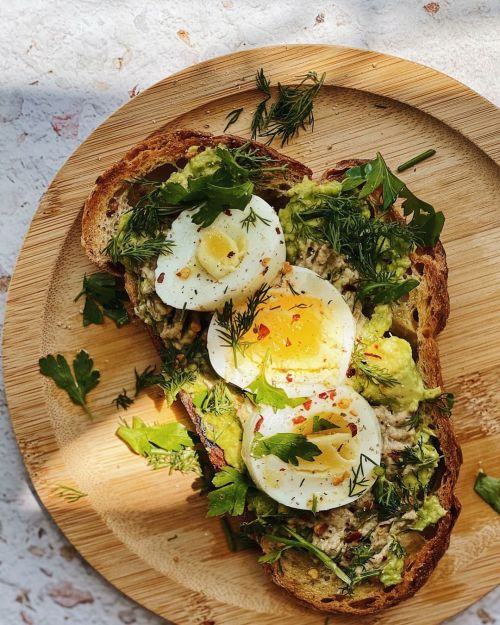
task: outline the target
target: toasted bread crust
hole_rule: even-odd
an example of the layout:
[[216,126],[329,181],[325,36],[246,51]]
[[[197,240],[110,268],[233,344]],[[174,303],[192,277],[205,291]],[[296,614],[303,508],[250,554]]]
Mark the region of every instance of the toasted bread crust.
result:
[[[386,591],[380,585],[371,587],[355,597],[332,593],[329,582],[318,580],[312,581],[307,572],[314,564],[310,556],[291,550],[281,560],[281,568],[276,565],[264,565],[274,582],[303,603],[320,611],[360,615],[373,613],[389,607],[411,596],[425,583],[448,546],[451,530],[460,512],[460,505],[454,494],[454,490],[462,457],[449,418],[436,410],[432,416],[444,460],[444,467],[439,486],[435,491],[447,513],[434,527],[420,551],[407,563],[402,582]],[[99,267],[115,272],[119,270],[102,251],[116,227],[120,212],[116,205],[115,197],[124,188],[124,181],[143,175],[166,163],[173,164],[185,158],[187,150],[193,145],[211,147],[222,144],[235,148],[247,142],[239,137],[227,135],[217,136],[190,130],[171,132],[160,129],[125,154],[124,158],[97,179],[95,188],[85,205],[82,232],[82,244],[91,260]],[[446,256],[442,246],[439,242],[434,248],[419,248],[411,255],[412,271],[420,281],[420,285],[403,306],[401,317],[401,330],[411,342],[417,354],[417,362],[427,387],[441,386],[442,381],[436,337],[445,326],[449,311]],[[217,470],[225,465],[223,450],[206,438],[203,424],[188,394],[181,391],[179,398],[186,409],[208,453],[212,464]],[[313,173],[302,164],[256,142],[250,142],[253,148],[282,164],[288,164],[289,177],[286,183],[290,186]],[[339,162],[323,174],[322,179],[341,179],[348,168],[367,162],[352,159]],[[134,277],[126,276],[125,285],[133,304],[137,303],[137,286]],[[154,342],[158,348],[161,342],[148,327]],[[397,212],[391,210],[392,219],[402,219]],[[284,179],[274,181],[277,185],[285,183]]]

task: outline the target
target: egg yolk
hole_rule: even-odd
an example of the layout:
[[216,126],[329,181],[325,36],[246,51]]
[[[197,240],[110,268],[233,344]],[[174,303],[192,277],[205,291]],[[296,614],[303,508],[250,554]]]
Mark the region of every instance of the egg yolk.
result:
[[202,232],[197,250],[197,260],[204,270],[216,279],[222,278],[236,269],[240,263],[245,253],[246,249],[245,241],[244,237],[240,237],[236,240],[224,232],[215,228],[209,228]]
[[246,356],[257,361],[262,361],[270,353],[273,368],[286,370],[292,361],[298,366],[302,363],[307,362],[320,352],[322,337],[322,324],[331,315],[320,299],[305,295],[282,294],[280,293],[272,296],[258,312],[252,328],[242,337],[242,342],[247,344]]

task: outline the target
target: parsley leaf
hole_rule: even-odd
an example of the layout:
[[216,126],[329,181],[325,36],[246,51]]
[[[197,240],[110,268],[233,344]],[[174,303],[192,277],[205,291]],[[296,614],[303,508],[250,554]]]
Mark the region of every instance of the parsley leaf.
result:
[[335,428],[341,427],[319,415],[313,415],[313,431],[314,433]]
[[404,198],[402,206],[405,216],[413,215],[408,225],[418,236],[424,245],[433,246],[438,240],[444,224],[445,219],[442,212],[436,212],[433,206],[420,199],[409,190],[406,184],[394,175],[385,162],[381,154],[377,153],[376,158],[365,164],[347,170],[342,186],[342,191],[348,191],[360,187],[359,197],[364,199],[380,187],[382,188],[382,211],[385,212],[394,204],[398,197]]
[[275,455],[283,461],[298,466],[298,457],[307,461],[313,461],[315,457],[322,453],[318,446],[308,440],[303,434],[287,433],[281,433],[266,437],[256,431],[252,445],[251,454],[254,458],[261,458],[268,455]]
[[128,296],[119,281],[117,277],[105,272],[98,272],[88,276],[84,275],[82,289],[73,301],[77,302],[82,296],[85,296],[85,303],[83,313],[83,325],[87,326],[91,324],[102,324],[104,320],[104,316],[111,318],[119,328],[130,321],[127,311],[124,307],[123,302],[128,300]]
[[116,435],[127,444],[133,452],[146,458],[151,466],[156,469],[167,467],[171,470],[179,470],[183,472],[193,472],[201,474],[196,452],[193,448],[193,441],[184,425],[174,422],[159,424],[147,425],[138,417],[133,417],[131,427],[125,422],[116,429]]
[[240,516],[244,511],[247,492],[251,484],[247,476],[234,468],[226,466],[214,476],[212,483],[217,489],[208,493],[209,505],[207,516],[211,517],[218,516],[227,513],[233,516]]
[[90,418],[94,418],[86,402],[86,396],[92,389],[96,387],[100,379],[100,372],[93,369],[93,361],[85,350],[81,350],[75,357],[73,361],[73,374],[65,357],[60,354],[47,356],[39,359],[39,367],[42,374],[53,379],[57,386],[66,391],[69,397],[74,404],[79,405],[83,408]]
[[284,389],[272,386],[266,379],[265,370],[265,364],[263,364],[262,370],[255,380],[248,386],[249,391],[253,394],[253,401],[257,404],[264,404],[273,407],[274,411],[288,407],[295,407],[302,404],[306,401],[307,397],[290,398],[287,394]]
[[477,475],[474,487],[475,492],[498,513],[500,514],[500,479],[488,475],[481,470]]

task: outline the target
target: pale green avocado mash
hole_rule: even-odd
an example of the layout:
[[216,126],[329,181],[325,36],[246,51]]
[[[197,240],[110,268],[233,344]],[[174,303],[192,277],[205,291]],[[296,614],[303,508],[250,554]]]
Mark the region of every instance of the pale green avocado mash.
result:
[[379,578],[381,583],[386,587],[398,584],[402,581],[402,574],[404,567],[404,557],[398,557],[391,552],[388,556]]
[[188,178],[192,177],[196,177],[213,174],[218,168],[221,161],[214,148],[208,148],[192,157],[181,171],[172,173],[166,182],[173,182],[181,184],[183,187],[187,188],[188,182]]
[[241,470],[243,466],[241,455],[242,428],[241,423],[237,415],[237,409],[235,401],[226,387],[225,391],[227,399],[219,409],[213,408],[212,404],[206,402],[209,393],[209,389],[207,385],[200,381],[196,383],[192,395],[192,399],[194,404],[202,414],[202,419],[206,437],[212,442],[217,444],[223,451],[227,464]]
[[[287,260],[292,263],[295,262],[299,252],[305,244],[305,242],[296,238],[292,222],[292,214],[295,213],[313,209],[318,202],[318,196],[324,195],[331,196],[339,196],[342,187],[341,183],[335,181],[331,181],[321,184],[317,184],[307,177],[304,177],[302,181],[293,186],[286,194],[291,198],[287,206],[279,211],[279,217],[285,237],[287,256]],[[311,220],[309,225],[313,226],[317,225],[318,220]]]
[[387,405],[396,410],[416,411],[420,401],[434,398],[440,395],[441,391],[439,387],[432,389],[426,389],[420,374],[413,359],[411,345],[405,340],[395,336],[383,337],[383,334],[389,330],[392,320],[392,316],[389,305],[380,305],[375,307],[372,317],[366,322],[361,335],[361,355],[363,359],[370,367],[383,372],[384,376],[390,378],[391,382],[386,385],[370,379],[360,370],[351,379],[351,383],[357,392],[363,395],[370,403]]
[[424,502],[417,512],[417,520],[411,529],[421,531],[430,525],[434,524],[446,514],[446,510],[441,505],[437,496],[435,495],[425,497]]
[[416,445],[413,448],[416,454],[421,460],[424,466],[416,471],[408,474],[402,479],[408,487],[427,486],[438,464],[440,458],[439,453],[430,440],[431,436],[435,436],[434,432],[424,426],[417,433]]

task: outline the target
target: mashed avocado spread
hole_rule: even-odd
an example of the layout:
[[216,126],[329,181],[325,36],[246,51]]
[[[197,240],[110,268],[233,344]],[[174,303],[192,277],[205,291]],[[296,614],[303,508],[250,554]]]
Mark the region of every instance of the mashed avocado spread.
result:
[[[188,178],[192,177],[196,177],[213,174],[219,167],[221,160],[214,148],[206,148],[206,149],[192,157],[187,163],[183,169],[177,172],[172,173],[166,182],[173,182],[181,184],[183,187],[187,188],[188,184]],[[196,146],[192,146],[195,150],[196,148]]]
[[434,524],[446,514],[446,510],[441,505],[437,496],[435,495],[425,497],[424,502],[417,512],[417,519],[412,528],[414,530],[422,531],[423,530],[430,525]]
[[413,412],[417,410],[420,401],[437,398],[441,392],[441,388],[426,389],[421,376],[413,359],[411,345],[405,340],[395,336],[384,337],[383,334],[389,330],[392,320],[392,314],[388,305],[380,305],[375,307],[373,315],[365,325],[360,338],[361,346],[359,353],[361,361],[374,372],[387,379],[385,384],[373,377],[364,373],[361,366],[356,369],[356,374],[351,379],[351,383],[357,392],[363,395],[370,403],[386,405],[396,410]]
[[404,556],[398,558],[395,554],[391,553],[388,556],[379,578],[381,583],[386,587],[398,584],[402,581],[402,574],[404,567]]

